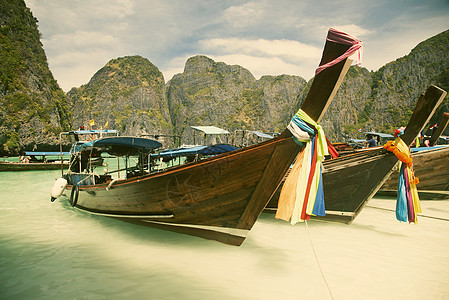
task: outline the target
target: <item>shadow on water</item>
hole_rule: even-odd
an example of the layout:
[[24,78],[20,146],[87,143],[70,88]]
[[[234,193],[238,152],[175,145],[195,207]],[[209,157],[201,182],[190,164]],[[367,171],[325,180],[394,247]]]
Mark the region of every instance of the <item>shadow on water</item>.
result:
[[126,236],[138,242],[148,242],[154,245],[164,246],[191,247],[208,247],[211,243],[221,245],[221,243],[215,242],[198,237],[150,227],[144,225],[136,224],[104,216],[100,216],[71,207],[66,197],[62,197],[59,201],[60,204],[64,209],[69,210],[76,215],[76,222],[87,221],[95,223],[95,226],[99,226],[110,231],[114,231],[118,234]]
[[[198,238],[132,224],[100,216],[91,215],[73,208],[64,198],[47,206],[47,199],[41,199],[44,210],[50,210],[50,214],[40,219],[33,218],[34,226],[26,225],[8,232],[0,231],[0,282],[1,298],[8,299],[122,299],[132,298],[145,299],[201,299],[220,298],[233,299],[233,295],[221,286],[220,282],[204,282],[200,276],[191,276],[192,267],[207,269],[198,262],[200,253],[215,252],[230,247]],[[21,226],[18,222],[13,226]],[[45,213],[42,209],[39,213]]]
[[[388,236],[401,237],[405,235],[403,233],[384,230],[384,228],[380,228],[376,226],[374,222],[370,224],[357,222],[357,217],[353,222],[349,224],[333,221],[327,221],[324,219],[315,219],[311,218],[313,219],[308,220],[307,226],[311,229],[319,230],[324,232],[331,227],[337,230],[343,231],[347,230],[352,231],[364,231],[372,233],[374,232],[383,235]],[[279,226],[280,228],[284,226],[299,226],[303,227],[306,226],[304,222],[302,222],[292,225],[288,222],[281,220],[275,219],[275,215],[270,213],[266,213],[259,216],[258,222],[270,224],[270,226]],[[394,214],[392,217],[394,218]]]

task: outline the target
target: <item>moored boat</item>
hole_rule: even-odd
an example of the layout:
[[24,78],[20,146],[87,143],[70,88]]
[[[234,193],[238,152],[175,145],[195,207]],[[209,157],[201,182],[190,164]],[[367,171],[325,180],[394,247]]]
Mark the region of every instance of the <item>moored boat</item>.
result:
[[[326,216],[316,218],[347,223],[351,223],[360,212],[366,204],[377,192],[393,171],[393,167],[397,164],[398,160],[396,156],[381,147],[375,148],[362,149],[365,151],[355,151],[351,154],[323,161],[323,182]],[[409,146],[427,123],[447,93],[436,86],[431,85],[419,99],[419,100],[401,139]],[[281,186],[276,192],[266,207],[266,212],[273,212],[277,211],[279,197],[281,190]]]
[[[181,165],[158,172],[134,176],[128,176],[120,180],[114,180],[97,183],[93,181],[87,184],[71,184],[69,179],[80,175],[74,172],[65,174],[69,182],[67,189],[71,191],[72,205],[81,210],[130,222],[207,238],[233,245],[239,245],[243,242],[301,148],[293,140],[290,132],[286,129],[282,134],[264,142],[218,155],[202,160]],[[356,39],[332,29],[328,34],[320,66],[323,70],[316,75],[301,109],[314,120],[319,121],[329,105],[351,64],[351,60],[347,58]],[[334,41],[341,36],[346,37],[346,42]],[[85,175],[94,178],[95,174],[89,172]],[[108,147],[107,141],[102,144],[96,146]],[[60,181],[57,185],[65,187]],[[97,149],[94,142],[92,146]]]
[[[413,164],[414,164],[415,176],[419,179],[419,183],[417,185],[419,195],[425,199],[449,199],[449,146],[445,145],[440,146],[417,148],[418,151],[412,152]],[[387,196],[395,197],[397,190],[397,183],[399,172],[395,170],[376,195]]]
[[[429,141],[430,147],[422,147],[412,148],[412,156],[415,172],[415,176],[419,179],[418,190],[419,195],[426,199],[449,199],[449,145],[434,145],[440,136],[445,129],[448,123],[449,117],[449,113],[444,113],[443,118],[438,127],[437,130],[433,131]],[[396,194],[399,171],[395,170],[381,188],[377,194],[380,196],[396,196]]]
[[63,157],[66,157],[70,154],[66,152],[39,152],[31,151],[29,152],[25,152],[26,157],[19,161],[0,161],[0,171],[26,171],[49,170],[57,170],[62,168],[67,169],[68,165],[68,160],[64,160]]

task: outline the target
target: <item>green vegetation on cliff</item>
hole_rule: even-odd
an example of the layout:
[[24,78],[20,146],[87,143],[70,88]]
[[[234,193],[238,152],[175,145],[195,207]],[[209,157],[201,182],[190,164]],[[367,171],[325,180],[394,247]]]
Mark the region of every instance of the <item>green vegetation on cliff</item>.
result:
[[1,105],[0,118],[0,154],[6,154],[17,153],[34,145],[55,145],[59,132],[69,128],[70,115],[64,94],[53,77],[49,70],[47,60],[40,41],[40,36],[37,26],[37,21],[26,6],[23,0],[0,1],[0,101]]
[[74,115],[73,126],[78,127],[82,125],[87,125],[90,120],[94,119],[97,129],[108,124],[108,128],[118,129],[122,135],[165,134],[171,133],[171,124],[164,92],[165,84],[162,73],[147,59],[140,56],[128,56],[111,60],[92,77],[89,83],[78,88],[74,88],[67,93],[67,97]]
[[[0,0],[0,151],[0,155],[13,154],[39,144],[39,150],[46,150],[56,145],[59,131],[77,128],[95,119],[95,128],[105,127],[117,129],[124,135],[181,135],[184,143],[191,143],[190,125],[213,125],[230,130],[250,130],[280,132],[285,129],[292,116],[298,109],[306,96],[312,81],[307,82],[299,76],[282,75],[278,76],[263,76],[258,80],[244,67],[217,62],[205,56],[193,56],[187,60],[183,73],[177,74],[166,84],[162,74],[149,60],[140,56],[129,56],[112,59],[92,77],[88,83],[78,88],[72,88],[65,96],[49,70],[46,57],[42,46],[36,20],[22,0]],[[351,67],[328,110],[321,121],[328,137],[333,141],[343,141],[348,138],[363,137],[357,129],[391,132],[397,127],[406,125],[419,96],[429,84],[434,84],[444,89],[449,90],[449,30],[420,43],[407,55],[387,64],[375,72],[356,66]],[[432,125],[440,121],[443,111],[449,111],[449,100],[446,99],[431,120]]]

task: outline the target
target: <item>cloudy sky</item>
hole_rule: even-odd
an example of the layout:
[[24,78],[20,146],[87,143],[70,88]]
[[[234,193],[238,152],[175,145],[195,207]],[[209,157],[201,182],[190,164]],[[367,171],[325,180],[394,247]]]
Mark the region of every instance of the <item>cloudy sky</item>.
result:
[[187,58],[200,54],[228,64],[238,64],[248,69],[257,79],[264,75],[278,75],[283,74],[298,75],[309,80],[318,64],[328,28],[333,27],[358,37],[364,44],[363,66],[370,70],[376,70],[387,63],[408,54],[417,44],[449,28],[449,0],[252,0],[245,1],[235,0],[24,0],[38,21],[43,43],[52,73],[64,91],[86,84],[95,73],[113,58],[132,55],[140,55],[148,59],[162,71],[167,82],[175,73],[182,73]]

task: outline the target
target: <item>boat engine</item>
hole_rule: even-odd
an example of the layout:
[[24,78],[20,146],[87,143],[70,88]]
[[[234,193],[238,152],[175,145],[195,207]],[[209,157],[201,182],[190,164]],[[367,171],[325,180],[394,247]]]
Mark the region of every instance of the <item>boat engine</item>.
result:
[[51,191],[51,202],[53,202],[59,197],[60,197],[67,185],[67,180],[63,178],[58,178],[54,184]]

